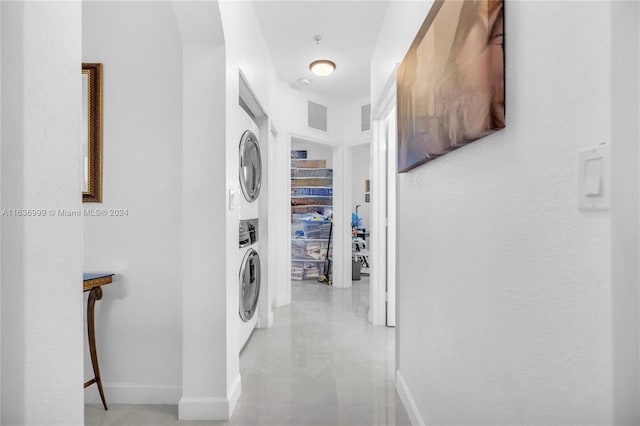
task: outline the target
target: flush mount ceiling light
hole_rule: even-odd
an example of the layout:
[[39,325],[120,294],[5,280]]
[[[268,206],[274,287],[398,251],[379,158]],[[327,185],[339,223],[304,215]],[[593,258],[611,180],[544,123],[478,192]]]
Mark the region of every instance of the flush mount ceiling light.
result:
[[335,63],[329,60],[317,60],[312,62],[309,66],[310,70],[315,74],[319,76],[326,76],[330,75],[334,71],[336,67]]
[[[315,60],[309,65],[309,69],[315,74],[319,76],[326,76],[331,75],[336,68],[335,63],[329,60],[323,59],[321,60]],[[313,39],[316,43],[317,47],[322,39],[323,38],[319,35],[314,35]]]

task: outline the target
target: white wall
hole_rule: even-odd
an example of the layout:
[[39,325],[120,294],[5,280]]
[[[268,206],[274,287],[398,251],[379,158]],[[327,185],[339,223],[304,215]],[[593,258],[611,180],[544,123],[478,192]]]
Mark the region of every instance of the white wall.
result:
[[[226,67],[225,107],[227,112],[225,119],[226,136],[225,141],[226,173],[227,190],[233,190],[236,194],[240,194],[238,179],[238,148],[241,135],[236,129],[240,128],[239,91],[239,75],[241,71],[268,118],[267,122],[260,126],[260,139],[262,146],[267,145],[266,153],[273,149],[277,157],[288,150],[281,139],[276,139],[270,130],[272,125],[278,126],[278,84],[275,70],[254,11],[253,6],[250,2],[220,2],[220,13],[224,30]],[[226,273],[227,292],[226,301],[228,307],[226,319],[227,331],[227,396],[231,402],[230,412],[239,396],[240,386],[237,319],[238,315],[238,273],[241,260],[238,249],[238,232],[240,212],[238,209],[228,209],[226,217],[226,242],[227,246]],[[277,199],[282,197],[282,192],[287,190],[286,186],[275,185],[276,194],[269,194]],[[263,290],[268,292],[270,275],[262,277]],[[275,246],[283,247],[286,236],[279,232],[273,232],[281,237]],[[287,216],[280,216],[280,226],[284,226]],[[263,264],[268,254],[261,250],[261,259]],[[268,314],[260,303],[260,315]],[[262,230],[267,218],[261,218]],[[261,231],[261,248],[264,242]],[[266,304],[265,308],[270,309],[270,304]],[[261,202],[269,201],[261,197]],[[269,324],[260,324],[265,327]]]
[[79,211],[81,207],[81,149],[80,140],[81,98],[81,5],[77,2],[3,2],[1,6],[2,100],[2,186],[1,191],[2,207],[8,209],[45,209],[47,217],[2,217],[2,424],[80,425],[84,423],[82,389],[82,299],[80,287],[82,268],[81,217],[58,217],[49,210]]
[[[2,72],[1,59],[0,62],[0,210],[2,207],[2,165],[2,127],[3,129],[2,120]],[[0,424],[2,420],[2,379],[2,339],[0,336]],[[2,329],[2,274],[0,271],[0,332]],[[2,44],[2,8],[0,5],[0,56],[3,49],[1,48]],[[2,261],[2,226],[0,220],[0,266]]]
[[342,140],[349,145],[356,143],[370,142],[372,133],[371,128],[368,130],[362,131],[361,119],[362,113],[361,107],[371,103],[369,95],[357,99],[345,102],[342,107],[341,121],[342,123]]
[[366,144],[351,148],[351,187],[352,195],[351,212],[356,212],[356,205],[361,205],[358,209],[358,214],[362,219],[364,227],[369,230],[371,225],[370,218],[370,203],[365,202],[365,180],[370,179],[370,169],[371,165],[370,154],[370,145]]
[[[109,403],[177,403],[181,390],[181,333],[182,295],[180,270],[181,256],[182,100],[182,52],[180,36],[170,2],[115,2],[83,2],[83,62],[103,62],[103,204],[86,207],[109,209],[128,209],[127,217],[87,217],[84,221],[84,270],[110,271],[116,274],[113,284],[105,287],[103,299],[97,303],[96,320],[100,365]],[[92,386],[85,391],[87,401],[97,402],[97,390]],[[90,363],[85,357],[85,373],[89,375]]]
[[[577,154],[579,150],[611,140],[610,98],[611,6],[605,2],[509,2],[506,6],[506,129],[398,177],[398,352],[399,386],[414,399],[413,421],[434,424],[606,424],[612,422],[612,301],[610,239],[610,212],[582,212],[577,209]],[[426,15],[429,3],[391,2],[372,62],[372,98],[374,105],[396,62],[401,60]]]
[[[279,98],[279,115],[281,118],[280,128],[285,130],[293,136],[310,140],[315,140],[335,145],[343,143],[343,136],[342,103],[316,94],[300,91],[292,88],[283,82],[279,82],[278,88]],[[308,127],[308,100],[323,105],[327,107],[327,132],[325,132]]]
[[611,231],[612,259],[613,355],[613,385],[614,423],[622,425],[640,423],[639,370],[640,355],[639,346],[639,291],[638,284],[640,277],[638,260],[640,255],[639,240],[639,157],[638,141],[640,137],[639,117],[640,111],[638,76],[640,72],[639,60],[640,36],[640,8],[638,2],[613,2],[611,6],[612,42],[611,60],[612,72],[611,82],[612,158],[612,227]]
[[219,238],[226,233],[226,205],[225,201],[226,179],[224,150],[225,90],[225,52],[221,21],[217,2],[198,2],[179,1],[172,3],[183,44],[182,66],[183,70],[182,204],[182,396],[179,403],[178,415],[180,419],[210,418],[227,418],[229,414],[229,401],[227,397],[226,365],[226,284],[219,277],[224,275],[226,264],[226,240]]

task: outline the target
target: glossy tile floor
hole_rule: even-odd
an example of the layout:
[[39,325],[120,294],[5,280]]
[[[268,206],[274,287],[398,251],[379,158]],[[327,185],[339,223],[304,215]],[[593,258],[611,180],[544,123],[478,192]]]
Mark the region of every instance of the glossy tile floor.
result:
[[177,406],[112,406],[107,413],[100,406],[86,406],[85,423],[89,425],[324,425],[410,425],[409,420],[396,394],[393,380],[394,372],[394,328],[372,327],[367,320],[369,305],[369,281],[365,278],[355,282],[351,289],[336,289],[310,281],[292,283],[292,305],[274,310],[274,326],[268,330],[256,329],[241,354],[242,396],[229,422],[177,421]]

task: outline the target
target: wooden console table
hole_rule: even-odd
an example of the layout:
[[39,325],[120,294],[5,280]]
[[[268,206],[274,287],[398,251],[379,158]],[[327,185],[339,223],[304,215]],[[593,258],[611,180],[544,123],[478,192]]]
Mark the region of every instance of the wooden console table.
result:
[[104,408],[108,410],[102,384],[98,362],[95,335],[94,309],[96,300],[102,299],[102,290],[101,286],[111,283],[114,274],[108,273],[83,273],[83,292],[90,292],[87,307],[87,318],[88,340],[91,360],[94,373],[94,378],[84,383],[84,388],[96,383]]

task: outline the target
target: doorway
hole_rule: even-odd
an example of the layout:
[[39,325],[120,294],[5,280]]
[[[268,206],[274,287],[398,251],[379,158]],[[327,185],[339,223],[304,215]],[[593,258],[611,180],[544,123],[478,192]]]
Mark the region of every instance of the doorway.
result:
[[291,249],[290,278],[292,282],[300,282],[306,284],[332,281],[333,244],[332,246],[334,212],[333,149],[329,146],[319,144],[292,137],[291,146],[291,189],[290,194],[291,216]]
[[[302,224],[293,222],[302,219],[310,219],[315,214],[317,219],[323,219],[325,215],[332,218],[331,241],[329,256],[331,263],[331,277],[333,287],[342,288],[351,287],[351,269],[347,262],[350,251],[350,225],[346,200],[345,179],[345,172],[347,161],[347,150],[345,146],[312,139],[289,133],[289,151],[307,151],[307,160],[324,160],[324,164],[318,162],[315,167],[296,167],[296,160],[290,160],[290,170],[288,181],[290,190],[289,205],[296,205],[295,214],[309,214],[307,218],[291,216],[287,231],[289,238],[286,261],[289,266],[288,292],[290,296],[292,281],[312,282],[324,269],[318,268],[315,272],[311,263],[324,264],[327,256],[328,227],[329,223],[307,225],[311,234],[306,234]],[[316,177],[325,179],[324,183],[329,182],[322,169],[331,169],[331,189],[325,185],[320,185],[321,181],[317,181],[318,189],[306,188],[318,201],[307,205],[316,207],[303,208],[305,202],[299,198],[298,191],[292,186],[303,180],[298,173],[320,174]],[[311,235],[314,243],[320,243],[307,248],[305,242],[305,259],[298,259],[292,255],[301,254],[302,243],[298,237]],[[310,273],[305,274],[304,263],[308,263]],[[332,203],[330,207],[322,203],[329,199]],[[317,169],[307,170],[292,171],[296,169]],[[299,262],[302,260],[311,260],[311,262]],[[295,269],[291,266],[298,261]],[[302,183],[302,187],[311,186]],[[290,215],[295,212],[291,208]],[[295,244],[294,251],[291,244]]]
[[375,325],[384,325],[392,327],[396,325],[396,185],[396,168],[397,150],[396,137],[397,133],[396,114],[396,89],[394,72],[390,77],[372,113],[373,127],[372,164],[372,185],[371,214],[372,229],[371,246],[371,256],[372,262],[375,267],[371,274],[371,304],[370,321]]
[[349,207],[351,234],[351,250],[349,254],[351,262],[351,280],[353,291],[353,301],[357,311],[362,311],[364,317],[368,318],[370,307],[370,276],[372,265],[370,253],[371,219],[371,187],[370,183],[371,175],[371,145],[369,140],[358,144],[350,145],[348,149],[349,153],[347,179],[347,189],[350,200]]

